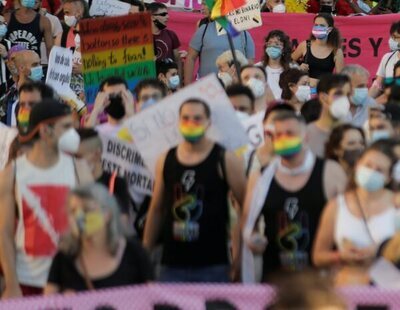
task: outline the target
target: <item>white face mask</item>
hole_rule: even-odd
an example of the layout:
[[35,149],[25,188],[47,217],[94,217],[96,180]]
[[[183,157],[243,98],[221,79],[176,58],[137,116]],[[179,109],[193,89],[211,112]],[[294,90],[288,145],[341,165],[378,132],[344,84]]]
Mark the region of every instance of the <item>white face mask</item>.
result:
[[229,86],[233,83],[233,80],[231,76],[226,72],[219,72],[218,74],[218,78],[221,80],[224,85],[225,88]]
[[66,25],[70,27],[74,27],[77,23],[77,18],[73,15],[70,16],[66,15],[64,17],[64,21]]
[[250,78],[246,84],[252,91],[255,97],[256,98],[260,98],[264,95],[265,91],[265,83],[262,81],[258,79],[254,78]]
[[399,49],[399,43],[391,37],[389,39],[389,46],[390,50],[394,52],[394,51],[398,51]]
[[76,154],[79,148],[80,142],[80,137],[76,130],[74,128],[70,128],[61,135],[58,141],[58,146],[59,150],[70,154]]
[[375,130],[371,132],[371,136],[370,141],[372,143],[380,140],[389,139],[391,136],[390,132],[388,130],[382,129],[380,130]]
[[170,77],[168,81],[168,87],[173,90],[177,89],[180,84],[180,79],[179,75],[175,75],[175,76]]
[[333,101],[333,102],[330,106],[330,112],[332,116],[333,117],[338,120],[342,120],[345,119],[349,112],[350,108],[350,104],[349,99],[345,96],[341,96]]
[[274,8],[273,6],[272,12],[275,13],[284,13],[286,12],[286,8],[284,4],[280,4],[276,5]]
[[311,90],[310,86],[300,85],[302,86],[299,86],[295,94],[296,98],[302,103],[303,103],[311,99]]

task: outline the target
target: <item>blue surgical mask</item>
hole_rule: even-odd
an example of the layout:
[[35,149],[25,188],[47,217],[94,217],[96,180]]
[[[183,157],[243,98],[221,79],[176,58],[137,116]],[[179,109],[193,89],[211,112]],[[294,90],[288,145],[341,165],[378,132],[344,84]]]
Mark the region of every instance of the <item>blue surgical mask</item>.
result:
[[352,97],[352,103],[355,105],[360,106],[364,104],[365,103],[368,96],[368,88],[364,87],[362,88],[355,88],[354,90],[354,94]]
[[142,111],[156,104],[157,102],[154,98],[150,98],[144,102],[141,107],[141,111]]
[[40,81],[43,77],[43,67],[40,65],[32,68],[31,69],[31,75],[29,77],[31,80],[36,81]]
[[391,136],[390,132],[387,130],[375,130],[371,132],[371,137],[370,142],[372,143],[381,140],[385,139],[389,139]]
[[21,4],[23,7],[30,8],[30,9],[34,8],[35,4],[35,0],[21,0]]
[[385,175],[377,171],[372,169],[365,166],[359,166],[356,170],[355,178],[356,184],[364,189],[369,192],[374,192],[383,189],[385,185]]
[[180,84],[180,79],[179,75],[175,75],[175,76],[170,77],[168,81],[168,87],[173,90],[177,89]]
[[266,48],[266,52],[270,58],[271,57],[273,59],[278,59],[282,54],[282,49],[279,47],[275,46],[271,46]]
[[4,37],[6,35],[7,31],[8,30],[6,25],[5,24],[1,24],[3,25],[0,25],[0,37]]

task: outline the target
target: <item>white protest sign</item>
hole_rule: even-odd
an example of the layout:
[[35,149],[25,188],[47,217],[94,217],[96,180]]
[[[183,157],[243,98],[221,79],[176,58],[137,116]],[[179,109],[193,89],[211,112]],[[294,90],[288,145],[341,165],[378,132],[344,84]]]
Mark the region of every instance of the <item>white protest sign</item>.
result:
[[[246,4],[240,8],[233,11],[226,16],[233,26],[237,31],[242,31],[247,30],[261,26],[262,26],[262,21],[260,7],[260,2],[257,0],[248,0]],[[222,27],[222,26],[217,23],[217,31],[218,35],[226,34],[226,32]]]
[[89,12],[90,16],[117,16],[128,15],[131,5],[117,0],[93,0]]
[[102,162],[104,170],[110,173],[117,172],[120,177],[126,179],[131,196],[135,197],[136,193],[148,195],[152,195],[153,185],[153,179],[151,174],[145,166],[142,158],[134,144],[125,142],[117,138],[111,136],[101,135],[102,145],[103,145]]
[[198,98],[206,102],[210,106],[211,112],[211,126],[207,133],[208,137],[218,142],[229,150],[236,150],[248,144],[248,139],[246,133],[241,125],[225,92],[214,74],[206,77],[170,96],[153,106],[143,111],[127,120],[124,125],[129,131],[132,136],[139,151],[142,155],[148,168],[154,174],[156,162],[159,156],[182,141],[182,137],[178,129],[179,107],[186,100],[190,98]]
[[166,6],[171,8],[174,9],[196,10],[201,10],[202,8],[201,0],[154,0],[156,1],[148,0],[143,1],[146,3],[156,2],[165,4]]
[[0,124],[0,170],[4,169],[8,161],[9,153],[9,149],[12,142],[18,134],[18,130],[15,128],[13,128]]
[[250,118],[242,120],[241,122],[248,136],[250,143],[250,147],[253,149],[257,148],[263,144],[264,142],[264,135],[263,120],[265,112],[261,111],[263,112],[259,112],[256,114],[251,116]]
[[49,58],[48,67],[48,71],[46,79],[46,84],[51,86],[60,94],[66,91],[70,88],[70,84],[72,71],[73,61],[72,63],[73,55],[70,49],[54,46],[51,50]]

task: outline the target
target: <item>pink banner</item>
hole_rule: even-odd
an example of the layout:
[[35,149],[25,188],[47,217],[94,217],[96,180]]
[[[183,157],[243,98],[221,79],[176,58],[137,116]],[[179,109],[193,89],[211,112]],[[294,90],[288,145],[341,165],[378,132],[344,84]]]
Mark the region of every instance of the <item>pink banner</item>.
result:
[[[34,309],[38,310],[73,309],[85,310],[106,309],[131,309],[150,310],[162,305],[174,306],[178,309],[204,310],[206,304],[217,303],[221,304],[230,305],[232,309],[243,309],[262,310],[273,301],[275,294],[273,288],[269,286],[253,285],[169,285],[148,284],[150,285],[137,286],[99,291],[92,293],[84,293],[73,295],[30,298],[0,302],[0,309]],[[400,304],[400,291],[386,290],[370,287],[340,289],[339,293],[347,303],[349,309],[354,309],[358,306],[384,306],[388,309],[398,309]]]
[[[380,60],[385,53],[389,52],[388,42],[389,36],[389,30],[392,23],[400,20],[398,13],[388,15],[365,16],[345,17],[335,17],[335,24],[339,29],[344,39],[343,46],[346,64],[359,64],[368,69],[373,77],[374,77],[378,68]],[[308,38],[310,34],[313,22],[314,14],[280,14],[262,13],[263,24],[261,27],[250,30],[256,45],[256,62],[262,59],[264,40],[269,31],[276,29],[284,30],[290,37],[295,46],[302,41]],[[181,41],[183,49],[187,49],[191,38],[196,30],[196,24],[203,16],[197,13],[179,12],[170,12],[169,28],[177,33]]]

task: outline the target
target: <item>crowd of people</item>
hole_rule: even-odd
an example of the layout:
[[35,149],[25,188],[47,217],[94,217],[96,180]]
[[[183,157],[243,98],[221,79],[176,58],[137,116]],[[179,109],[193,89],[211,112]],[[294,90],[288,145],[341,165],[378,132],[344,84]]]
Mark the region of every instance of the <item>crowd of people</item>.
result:
[[[146,11],[151,15],[157,77],[142,80],[131,90],[123,77],[111,76],[102,81],[93,106],[78,110],[45,83],[49,53],[54,45],[71,49],[74,55],[71,88],[79,99],[85,102],[85,90],[80,42],[80,21],[90,18],[87,0],[14,0],[1,7],[0,24],[0,128],[17,128],[18,134],[7,150],[0,150],[9,154],[8,164],[0,172],[0,262],[2,273],[2,296],[6,298],[44,294],[67,293],[156,281],[165,282],[269,282],[274,276],[295,273],[310,269],[328,271],[336,285],[368,285],[373,282],[369,275],[370,268],[380,256],[400,267],[400,37],[400,21],[387,25],[391,36],[377,72],[370,72],[358,64],[346,65],[340,31],[335,25],[333,15],[338,14],[397,12],[398,1],[392,1],[390,7],[361,0],[349,1],[310,0],[310,12],[316,13],[309,38],[294,48],[288,35],[278,27],[266,34],[261,59],[255,59],[255,45],[251,34],[245,30],[233,39],[233,50],[224,35],[220,36],[208,9],[204,3],[204,18],[198,21],[187,52],[182,50],[178,33],[168,29],[169,9],[162,3],[152,2],[145,5],[138,0],[126,1],[131,5],[130,14]],[[261,114],[264,144],[239,153],[229,151],[206,134],[211,125],[213,103],[197,97],[188,98],[181,102],[177,126],[184,140],[157,158],[152,195],[131,192],[124,177],[102,166],[102,136],[120,138],[126,120],[158,104],[163,99],[209,74],[216,74],[240,121]],[[268,0],[261,5],[266,12],[285,13],[285,3],[281,0]]]

